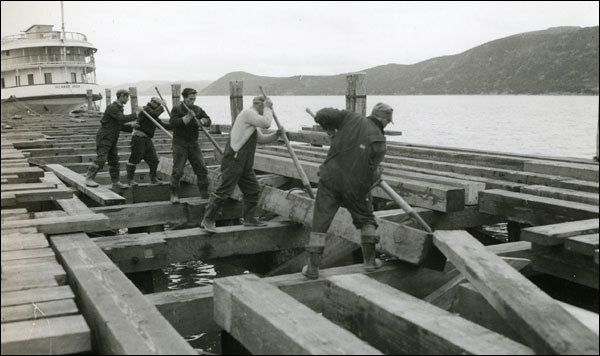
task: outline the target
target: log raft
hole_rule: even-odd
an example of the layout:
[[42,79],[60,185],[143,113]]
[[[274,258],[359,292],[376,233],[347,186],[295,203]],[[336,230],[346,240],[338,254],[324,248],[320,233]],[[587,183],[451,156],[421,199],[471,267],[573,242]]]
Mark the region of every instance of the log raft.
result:
[[[259,205],[268,226],[247,228],[240,224],[243,194],[237,190],[218,218],[216,234],[210,234],[198,227],[208,201],[200,199],[191,167],[185,167],[179,205],[169,203],[168,181],[172,167],[170,139],[160,130],[154,140],[160,159],[159,174],[164,183],[150,185],[147,166],[139,164],[135,179],[141,184],[115,192],[105,169],[97,175],[98,188],[85,187],[83,173],[95,156],[94,138],[100,113],[91,111],[68,116],[25,117],[17,121],[2,116],[2,353],[21,354],[58,353],[197,354],[183,336],[208,332],[222,332],[224,354],[234,345],[252,353],[346,353],[379,354],[483,353],[514,354],[555,353],[598,354],[598,306],[569,304],[554,298],[556,290],[534,281],[547,277],[556,284],[569,283],[598,301],[598,163],[591,160],[525,155],[389,142],[383,177],[436,232],[425,233],[379,189],[373,192],[381,241],[377,249],[390,258],[380,270],[366,274],[356,258],[361,236],[352,225],[348,210],[340,209],[331,226],[320,279],[310,282],[298,273],[307,258],[305,250],[315,201],[297,188],[301,186],[295,167],[281,144],[259,146],[254,165],[262,190]],[[173,263],[199,259],[215,261],[259,254],[270,258],[269,269],[258,274],[217,278],[213,285],[173,291],[154,290],[154,285],[140,282],[139,276],[149,276]],[[288,134],[299,160],[314,190],[318,190],[318,168],[325,158],[330,140],[322,131],[311,127]],[[364,73],[348,75],[348,109],[365,112]],[[479,226],[508,222],[514,242],[491,240],[475,233]],[[219,158],[210,142],[200,141],[209,168],[210,191],[220,183]],[[231,86],[232,120],[242,108],[243,83],[234,81]],[[231,124],[214,124],[211,132],[221,147],[226,144]],[[122,159],[128,157],[130,135],[122,132],[118,145]],[[175,97],[179,99],[180,86],[174,86]]]

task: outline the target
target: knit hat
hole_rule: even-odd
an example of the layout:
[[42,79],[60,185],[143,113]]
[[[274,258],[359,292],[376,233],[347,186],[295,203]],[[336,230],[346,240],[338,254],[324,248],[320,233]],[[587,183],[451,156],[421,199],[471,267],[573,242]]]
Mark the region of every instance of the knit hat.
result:
[[372,110],[372,116],[376,116],[381,118],[385,118],[389,119],[392,124],[393,122],[392,116],[393,112],[393,108],[389,105],[381,102],[375,105]]
[[127,90],[121,89],[119,90],[118,90],[116,94],[117,98],[121,97],[123,95],[129,96],[129,91]]
[[195,94],[198,92],[195,89],[191,88],[185,88],[182,92],[182,94],[183,98],[187,98],[190,94]]

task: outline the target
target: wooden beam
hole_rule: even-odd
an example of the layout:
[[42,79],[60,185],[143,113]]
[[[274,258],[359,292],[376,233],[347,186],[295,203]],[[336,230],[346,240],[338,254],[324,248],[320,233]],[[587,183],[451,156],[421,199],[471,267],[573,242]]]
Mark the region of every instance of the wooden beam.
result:
[[1,313],[2,323],[21,321],[42,318],[47,318],[70,315],[78,314],[78,309],[73,299],[61,299],[61,300],[42,302],[18,305],[14,306],[2,307]]
[[578,202],[586,204],[599,205],[599,198],[598,193],[584,192],[574,190],[559,188],[536,185],[531,185],[529,186],[523,186],[520,191],[522,193],[557,199]]
[[426,302],[362,275],[361,274],[328,277],[326,299],[323,315],[360,336],[363,340],[379,347],[381,351],[388,354],[533,354],[532,350],[503,336],[441,309],[435,307]]
[[[457,296],[457,300],[451,311],[459,314],[463,317],[504,335],[522,343],[522,338],[513,329],[491,306],[475,288],[469,283],[465,283],[458,286]],[[579,320],[597,335],[599,334],[599,318],[598,314],[557,300],[557,303],[566,311]]]
[[525,171],[547,174],[557,175],[590,181],[598,183],[599,181],[599,168],[598,164],[585,164],[577,163],[557,162],[553,162],[538,160],[530,160],[525,162],[523,169]]
[[[385,176],[386,181],[410,204],[416,206],[444,212],[457,211],[464,209],[464,189],[433,183],[389,176]],[[264,153],[269,151],[262,150],[258,150],[255,156],[254,167],[257,170],[282,175],[288,177],[299,179],[299,174],[295,171],[290,158],[285,157],[281,157],[266,153]],[[301,160],[300,162],[308,178],[311,183],[318,183],[319,179],[318,174],[320,164],[318,163]],[[379,188],[375,188],[372,192],[373,196],[384,198],[390,200],[389,196]]]
[[537,353],[560,353],[595,354],[599,353],[598,337],[571,315],[567,313],[550,297],[519,273],[510,267],[497,256],[485,250],[484,246],[467,233],[463,231],[439,231],[434,232],[434,243],[477,289],[494,308],[504,317]]
[[41,288],[36,288],[2,293],[1,304],[2,307],[6,307],[25,304],[40,303],[58,300],[76,298],[69,286],[57,286],[59,287]]
[[98,342],[96,352],[104,354],[131,354],[162,353],[195,354],[194,350],[171,326],[145,298],[133,284],[108,258],[87,235],[80,233],[62,235],[55,235],[50,238],[53,247],[68,273],[71,286],[78,291],[78,300],[83,314],[90,323],[95,338]]
[[71,354],[91,351],[91,333],[85,319],[80,315],[44,318],[43,320],[23,321],[2,324],[2,337],[1,346],[3,354]]
[[217,227],[218,233],[211,233],[199,228],[176,230],[146,234],[123,235],[95,238],[94,242],[126,273],[164,268],[169,263],[201,259],[203,260],[226,257],[234,255],[246,255],[269,251],[277,251],[283,249],[304,247],[309,239],[302,227],[288,222],[270,222],[264,227],[246,227],[242,225],[222,227]]
[[380,352],[347,331],[329,321],[269,283],[264,282],[252,275],[246,275],[216,279],[214,285],[214,317],[216,322],[254,354],[382,354]]
[[46,166],[49,169],[55,173],[60,178],[95,201],[102,205],[108,205],[121,204],[125,203],[125,198],[101,186],[94,188],[85,186],[85,177],[72,171],[69,169],[60,165],[51,164]]
[[533,244],[534,257],[532,259],[534,269],[544,273],[564,279],[596,289],[599,289],[599,271],[598,264],[595,263],[592,256],[588,256],[566,250],[560,246],[544,246]]
[[38,189],[34,190],[2,192],[1,195],[1,204],[2,208],[9,207],[14,207],[20,204],[31,202],[50,201],[61,199],[68,199],[72,198],[73,194],[72,190],[68,188],[54,188],[50,189]]
[[595,234],[591,234],[575,236],[567,238],[564,244],[564,248],[569,251],[589,256],[594,256],[594,251],[597,251],[599,247],[599,234],[597,233]]
[[47,218],[20,220],[3,223],[3,229],[12,228],[35,227],[38,232],[48,234],[58,234],[83,231],[84,232],[90,232],[106,230],[110,229],[109,220],[105,215],[99,214],[88,214],[86,215],[82,215],[68,216],[60,218]]
[[599,230],[600,219],[595,219],[581,220],[549,225],[538,226],[524,229],[521,232],[521,239],[527,241],[540,245],[551,246],[563,245],[568,238],[580,235],[597,233]]
[[[382,219],[376,219],[379,225],[380,241],[380,247],[383,252],[407,262],[418,264],[425,263],[435,252],[429,235],[423,231]],[[268,187],[264,187],[259,203],[261,208],[306,226],[311,226],[314,206],[314,200],[307,197],[288,193],[279,189]],[[342,237],[355,244],[360,244],[360,232],[352,225],[350,213],[344,208],[340,208],[334,218],[328,231],[330,235]]]
[[479,210],[484,213],[502,216],[517,222],[533,225],[543,225],[567,221],[597,218],[599,214],[599,210],[598,206],[560,200],[512,192],[498,190],[497,189],[480,192],[479,203]]

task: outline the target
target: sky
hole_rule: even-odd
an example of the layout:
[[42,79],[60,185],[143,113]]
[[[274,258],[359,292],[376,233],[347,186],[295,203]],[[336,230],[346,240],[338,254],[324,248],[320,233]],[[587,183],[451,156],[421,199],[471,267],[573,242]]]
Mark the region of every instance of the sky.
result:
[[[215,80],[230,72],[243,71],[262,76],[329,75],[359,71],[387,63],[412,64],[435,57],[460,53],[487,42],[518,33],[541,30],[558,26],[599,26],[599,2],[362,2],[190,2],[64,1],[65,31],[84,33],[99,52],[95,54],[98,84],[111,85],[147,80],[170,81]],[[35,24],[52,24],[57,31],[61,29],[61,7],[59,1],[1,1],[1,36],[17,34]]]

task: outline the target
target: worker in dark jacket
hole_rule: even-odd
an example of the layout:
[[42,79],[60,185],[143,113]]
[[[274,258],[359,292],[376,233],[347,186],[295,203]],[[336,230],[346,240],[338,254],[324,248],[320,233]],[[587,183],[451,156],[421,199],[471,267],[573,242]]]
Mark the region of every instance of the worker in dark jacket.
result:
[[375,246],[379,242],[369,189],[381,175],[379,166],[385,156],[386,148],[386,141],[383,131],[385,126],[392,121],[393,110],[388,104],[378,103],[374,108],[371,115],[366,119],[357,113],[329,108],[318,110],[314,120],[332,136],[331,145],[324,163],[320,166],[318,190],[314,208],[313,223],[307,248],[309,255],[309,264],[303,268],[302,272],[307,278],[316,279],[319,273],[319,265],[326,241],[327,232],[339,207],[345,207],[351,214],[354,226],[361,231],[361,242],[365,268],[368,272],[381,267],[381,261],[375,258],[376,253]]
[[131,186],[137,185],[134,178],[136,166],[143,158],[149,166],[149,175],[151,184],[156,184],[160,182],[157,176],[157,169],[159,161],[152,139],[156,130],[157,126],[146,114],[150,115],[157,123],[170,130],[170,125],[162,122],[159,118],[160,114],[164,111],[162,99],[156,97],[152,97],[150,102],[143,108],[143,112],[140,113],[136,122],[133,126],[133,130],[131,144],[131,154],[127,166],[127,174],[128,184]]
[[[201,125],[207,127],[211,126],[211,120],[204,110],[198,106],[194,105],[196,97],[197,91],[191,88],[185,88],[182,92],[183,102],[172,109],[169,123],[174,133],[173,142],[173,168],[171,178],[171,203],[179,203],[179,194],[180,180],[183,175],[185,164],[188,159],[197,177],[197,183],[201,198],[205,199],[209,199],[208,186],[208,171],[205,164],[198,141],[199,132],[201,129]],[[194,114],[188,113],[188,107]]]
[[99,184],[94,181],[98,171],[102,169],[105,163],[108,161],[110,177],[113,185],[113,189],[120,189],[129,187],[119,182],[120,175],[119,162],[117,147],[120,132],[125,122],[133,121],[137,119],[137,114],[142,110],[138,107],[136,112],[129,115],[124,115],[124,105],[129,101],[129,92],[125,90],[119,90],[117,93],[117,99],[112,104],[108,105],[101,120],[101,126],[96,135],[96,140],[97,158],[88,168],[86,175],[85,185],[96,188]]

